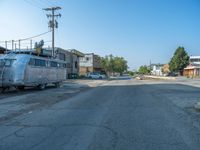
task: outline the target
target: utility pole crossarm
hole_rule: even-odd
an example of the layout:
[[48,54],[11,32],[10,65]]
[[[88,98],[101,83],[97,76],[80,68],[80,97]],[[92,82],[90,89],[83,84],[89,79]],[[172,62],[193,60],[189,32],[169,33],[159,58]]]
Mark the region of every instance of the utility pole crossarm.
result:
[[62,8],[60,7],[51,7],[49,8],[44,8],[43,10],[47,11],[58,10]]

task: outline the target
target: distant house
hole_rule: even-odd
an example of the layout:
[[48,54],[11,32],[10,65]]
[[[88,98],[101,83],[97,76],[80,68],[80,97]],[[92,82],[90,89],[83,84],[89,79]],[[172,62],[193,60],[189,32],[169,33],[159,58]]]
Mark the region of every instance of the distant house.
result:
[[190,60],[189,58],[190,63],[185,69],[184,67],[183,75],[189,77],[199,77],[200,75],[200,56],[190,56]]
[[152,71],[151,69],[151,74],[157,76],[163,76],[163,70],[162,70],[164,65],[162,64],[153,64],[151,65]]
[[101,60],[100,56],[97,55],[93,53],[88,53],[83,55],[85,56],[83,57],[81,57],[80,60],[79,64],[80,68],[79,75],[86,75],[87,73],[94,72],[101,72],[102,70],[101,64]]

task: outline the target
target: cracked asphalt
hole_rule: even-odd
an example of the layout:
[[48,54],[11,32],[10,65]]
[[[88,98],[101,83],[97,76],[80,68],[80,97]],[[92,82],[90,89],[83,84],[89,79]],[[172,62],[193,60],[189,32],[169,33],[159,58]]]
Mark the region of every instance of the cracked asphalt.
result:
[[[5,120],[0,122],[0,150],[199,150],[200,146],[200,112],[198,112],[192,107],[196,102],[200,100],[200,88],[180,84],[167,81],[141,81],[124,79],[122,80],[116,80],[105,82],[94,88],[79,92],[70,97],[60,96],[60,100],[45,106],[45,103],[39,107],[35,108],[16,116],[11,119]],[[43,91],[50,94],[48,98],[56,99],[49,93],[53,93],[51,89]],[[57,93],[62,93],[65,91],[62,87]],[[37,94],[38,97],[42,96],[45,97],[41,92]],[[25,101],[28,103],[28,99]]]

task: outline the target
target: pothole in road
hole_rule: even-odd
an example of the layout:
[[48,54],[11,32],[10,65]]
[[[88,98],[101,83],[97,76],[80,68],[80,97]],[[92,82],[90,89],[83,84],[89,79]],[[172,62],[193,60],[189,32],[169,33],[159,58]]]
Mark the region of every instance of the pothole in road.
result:
[[[45,139],[44,143],[40,143],[43,145],[47,142],[48,143],[54,143],[55,145],[59,144],[66,148],[67,147],[73,147],[86,149],[86,148],[90,150],[97,149],[112,149],[116,147],[118,141],[118,137],[117,133],[108,127],[99,125],[87,124],[65,124],[57,126],[41,125],[28,125],[30,124],[22,125],[19,124],[15,126],[22,127],[26,127],[22,129],[24,130],[18,131],[18,135],[25,137],[26,137],[27,132],[29,133],[33,133],[32,130],[33,130],[35,135],[39,135],[41,134],[37,133],[37,128],[40,129],[47,130],[44,128],[55,129],[54,132],[50,132],[53,134],[48,134],[48,135],[48,139]],[[67,141],[63,139],[65,133],[68,137],[68,142],[65,142]],[[66,143],[61,144],[62,141]],[[55,142],[55,138],[56,136],[56,141],[58,142]],[[29,135],[28,135],[28,136],[32,137]],[[47,136],[43,135],[46,137],[47,137]]]

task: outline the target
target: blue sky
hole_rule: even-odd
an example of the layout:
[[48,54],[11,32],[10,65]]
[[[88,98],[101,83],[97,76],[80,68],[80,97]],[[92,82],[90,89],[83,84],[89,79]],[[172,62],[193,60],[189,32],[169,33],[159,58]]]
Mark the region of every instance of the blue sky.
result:
[[[61,13],[62,17],[58,19],[59,27],[56,31],[56,46],[68,49],[69,48],[74,48],[86,53],[89,52],[93,52],[102,56],[110,54],[121,56],[128,60],[129,69],[137,69],[140,65],[149,64],[150,59],[152,63],[168,63],[178,45],[179,46],[184,46],[186,49],[189,55],[200,55],[200,0],[0,0],[0,16],[1,20],[0,37],[0,41],[10,40],[12,39],[17,40],[39,34],[49,30],[47,24],[48,20],[46,16],[46,12],[41,9],[43,8],[53,6],[58,6],[62,7]],[[51,40],[51,34],[46,35],[33,40],[38,41],[43,38],[46,42]],[[30,41],[26,41],[22,45],[26,46]],[[46,45],[47,46],[52,44],[47,42]],[[4,46],[1,42],[0,44]]]

